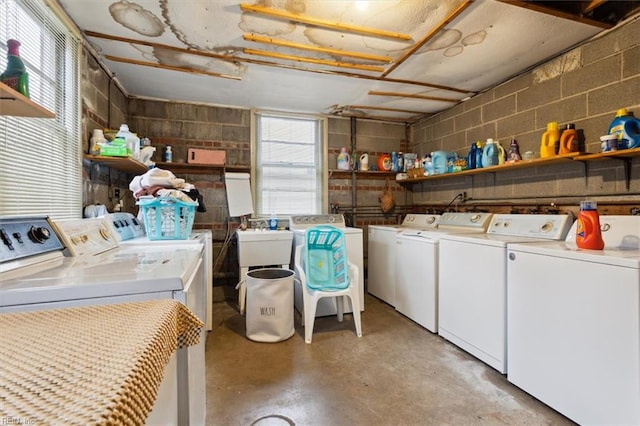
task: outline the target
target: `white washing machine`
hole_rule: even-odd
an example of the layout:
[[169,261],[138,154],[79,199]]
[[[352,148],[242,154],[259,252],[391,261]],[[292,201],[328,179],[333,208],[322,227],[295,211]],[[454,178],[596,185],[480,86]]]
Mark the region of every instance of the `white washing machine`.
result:
[[507,323],[507,244],[516,242],[533,244],[549,240],[564,240],[573,222],[574,215],[496,214],[492,218],[485,234],[463,235],[445,235],[440,240],[439,281],[439,334],[446,339],[502,373],[507,371],[506,335]]
[[567,241],[532,245],[518,244],[509,245],[507,269],[508,283],[508,359],[507,380],[579,424],[640,425],[640,216],[599,216],[605,246],[604,250],[584,250],[575,246],[575,230],[570,231]]
[[[204,322],[206,316],[204,269],[202,260],[203,246],[165,247],[149,247],[142,252],[135,247],[119,248],[116,239],[103,219],[91,219],[71,220],[52,223],[45,218],[0,218],[0,228],[2,232],[0,282],[0,313],[16,312],[161,299],[175,299],[183,303]],[[203,329],[199,344],[179,350],[176,355],[177,367],[176,380],[178,424],[204,424],[206,413],[205,347],[205,333]],[[75,257],[63,255],[64,245],[74,248]]]
[[367,265],[368,271],[366,284],[368,293],[395,307],[396,265],[395,249],[396,245],[396,235],[407,228],[430,229],[436,229],[440,215],[420,214],[407,214],[401,224],[395,225],[368,225],[368,250]]
[[396,279],[395,306],[396,310],[428,330],[434,333],[438,332],[438,273],[439,241],[442,236],[452,232],[469,233],[484,233],[491,219],[492,213],[449,213],[442,214],[436,229],[429,228],[425,229],[409,228],[396,235]]
[[203,260],[205,272],[205,279],[207,283],[206,300],[206,330],[211,331],[213,327],[212,312],[213,314],[213,251],[212,234],[210,230],[198,230],[192,231],[188,238],[183,240],[150,240],[146,235],[144,226],[133,214],[126,212],[109,213],[105,216],[113,234],[117,237],[119,247],[134,246],[180,246],[198,244],[202,245],[204,249],[203,256]]
[[[343,231],[345,236],[348,261],[357,266],[360,270],[358,286],[358,292],[360,300],[361,311],[364,311],[364,264],[363,241],[363,232],[361,228],[347,227],[343,214],[328,214],[324,215],[303,215],[291,216],[289,219],[290,230],[294,232],[293,239],[292,257],[295,253],[295,247],[305,242],[305,231],[311,227],[321,225],[330,225],[339,228]],[[332,315],[336,315],[337,311],[334,298],[323,298],[318,301],[317,308],[316,317]],[[297,284],[294,288],[294,303],[296,309],[302,316],[304,312],[301,288]],[[350,301],[344,297],[344,312],[347,313],[353,312]],[[291,269],[294,270],[293,263],[293,257],[291,260]]]

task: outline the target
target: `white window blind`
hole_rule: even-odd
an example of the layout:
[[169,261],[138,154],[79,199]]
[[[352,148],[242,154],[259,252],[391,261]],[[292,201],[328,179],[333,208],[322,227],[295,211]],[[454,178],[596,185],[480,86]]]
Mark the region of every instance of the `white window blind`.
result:
[[55,114],[55,118],[35,118],[7,116],[0,109],[0,215],[46,215],[56,219],[81,217],[82,207],[82,168],[79,95],[79,59],[81,40],[57,18],[42,0],[1,0],[0,5],[0,72],[5,70],[7,62],[7,40],[16,38],[21,44],[19,51],[29,75],[29,93],[32,100]]
[[256,212],[259,216],[272,215],[317,214],[323,213],[327,201],[326,158],[326,118],[288,115],[272,113],[255,113],[253,122],[255,126],[254,147],[254,168],[253,172]]

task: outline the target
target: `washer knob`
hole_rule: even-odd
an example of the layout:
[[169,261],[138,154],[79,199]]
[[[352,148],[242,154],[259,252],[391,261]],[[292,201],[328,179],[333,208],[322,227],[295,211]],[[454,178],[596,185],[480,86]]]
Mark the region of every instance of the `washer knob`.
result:
[[29,237],[34,241],[38,243],[43,243],[51,237],[50,230],[44,227],[34,227],[32,226],[28,232]]

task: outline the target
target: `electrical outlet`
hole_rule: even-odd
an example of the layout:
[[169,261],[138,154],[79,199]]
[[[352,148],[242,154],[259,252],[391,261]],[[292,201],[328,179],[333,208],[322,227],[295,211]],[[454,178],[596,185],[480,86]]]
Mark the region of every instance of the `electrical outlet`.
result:
[[114,198],[119,199],[120,199],[120,189],[118,188],[114,188]]

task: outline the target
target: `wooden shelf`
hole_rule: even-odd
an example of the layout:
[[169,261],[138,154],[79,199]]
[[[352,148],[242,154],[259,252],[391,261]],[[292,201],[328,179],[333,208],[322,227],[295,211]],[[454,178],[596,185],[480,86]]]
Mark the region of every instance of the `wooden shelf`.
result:
[[389,171],[361,171],[330,169],[329,172],[329,179],[339,179],[350,178],[354,173],[356,177],[371,178],[395,177],[396,173]]
[[130,173],[138,173],[143,174],[149,169],[146,165],[129,157],[98,156],[85,154],[84,157],[89,160],[103,164],[111,168]]
[[55,118],[55,114],[32,101],[3,83],[0,83],[0,115],[5,115],[25,117],[46,118]]
[[234,165],[214,165],[208,164],[186,163],[170,162],[172,163],[160,162],[156,162],[156,167],[167,170],[169,170],[177,174],[205,174],[224,173],[225,171],[234,172],[250,172],[250,166]]
[[588,161],[606,159],[614,159],[629,158],[633,157],[640,156],[640,148],[630,148],[632,149],[627,149],[590,154],[587,153],[573,158],[578,161]]
[[396,181],[399,183],[414,183],[429,180],[444,179],[462,176],[466,176],[487,173],[493,173],[519,169],[543,166],[565,162],[572,161],[585,153],[578,153],[580,152],[545,158],[540,158],[529,160],[523,160],[515,162],[508,162],[501,165],[475,169],[466,170],[458,172],[441,174],[401,180]]

